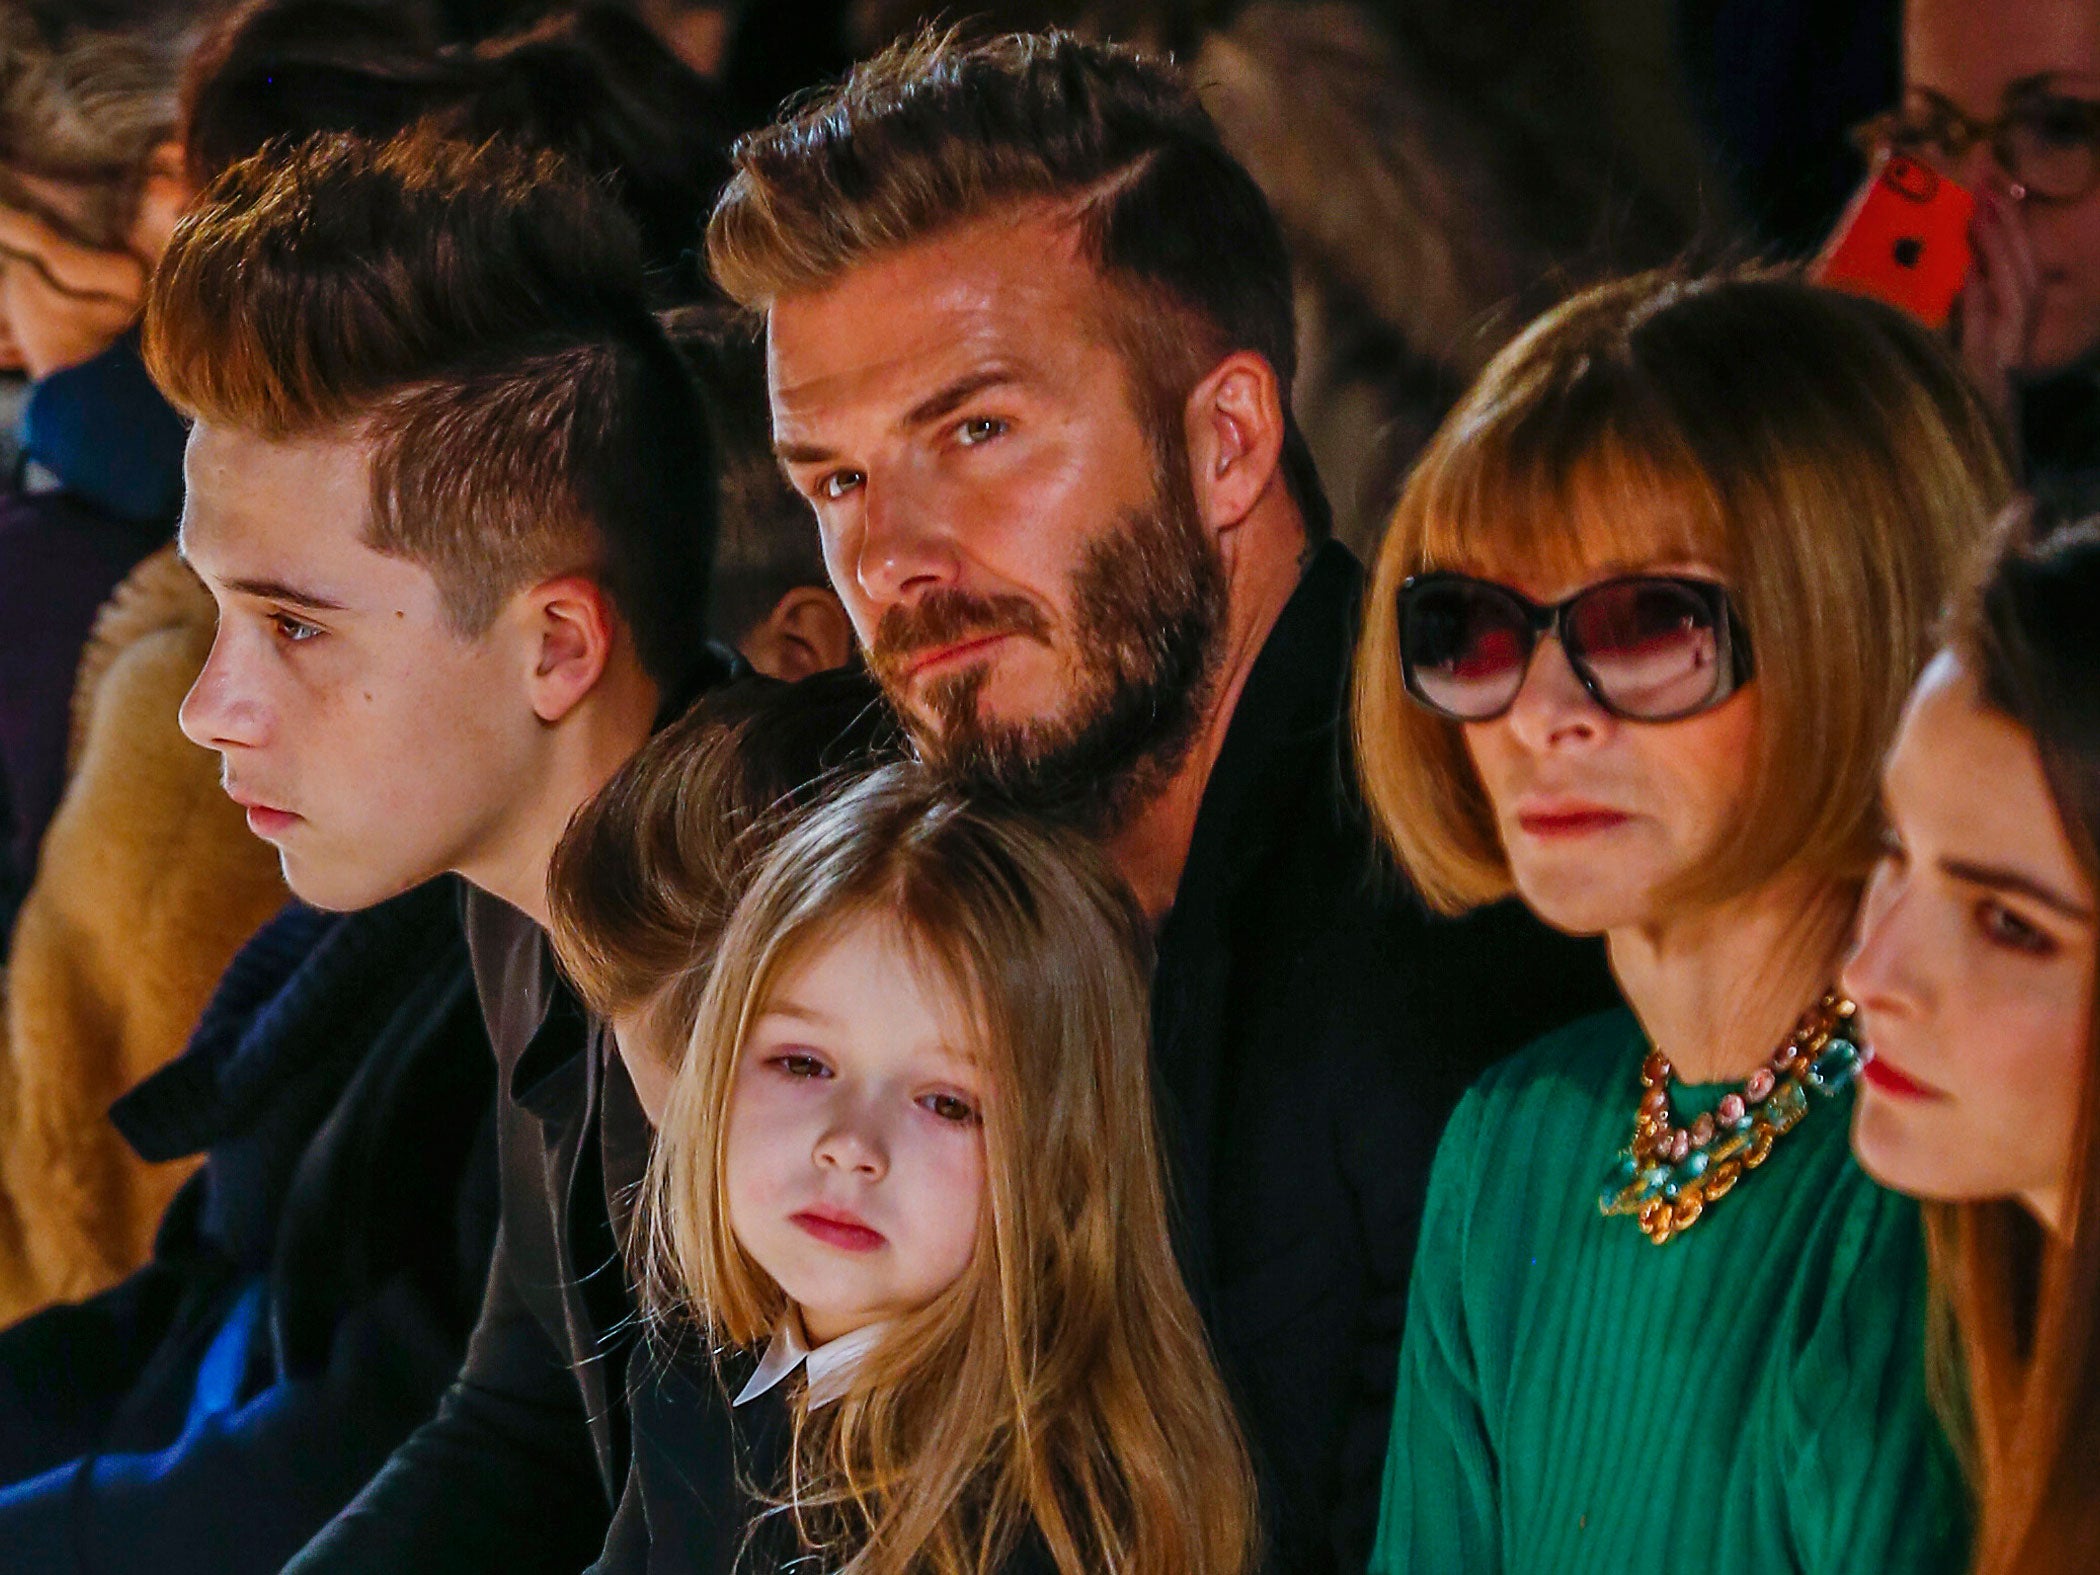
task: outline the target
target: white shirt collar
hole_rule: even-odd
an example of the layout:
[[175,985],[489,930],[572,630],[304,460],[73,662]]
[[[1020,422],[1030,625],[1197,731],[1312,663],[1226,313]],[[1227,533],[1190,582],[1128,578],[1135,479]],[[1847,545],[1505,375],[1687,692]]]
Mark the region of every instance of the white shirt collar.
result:
[[755,1371],[732,1403],[739,1407],[767,1393],[805,1364],[807,1401],[812,1410],[843,1398],[864,1357],[880,1342],[888,1327],[887,1322],[876,1322],[813,1348],[808,1343],[799,1309],[791,1305],[777,1324],[768,1347]]

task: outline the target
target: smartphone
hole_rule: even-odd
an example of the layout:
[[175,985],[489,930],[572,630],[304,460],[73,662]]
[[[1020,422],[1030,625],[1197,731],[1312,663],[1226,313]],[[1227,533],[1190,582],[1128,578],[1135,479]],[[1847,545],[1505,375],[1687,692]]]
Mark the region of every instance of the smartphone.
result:
[[1809,274],[1819,284],[1876,298],[1907,310],[1933,328],[1943,327],[1970,271],[1973,256],[1968,235],[1975,201],[1965,189],[1918,160],[1899,152],[1883,150]]

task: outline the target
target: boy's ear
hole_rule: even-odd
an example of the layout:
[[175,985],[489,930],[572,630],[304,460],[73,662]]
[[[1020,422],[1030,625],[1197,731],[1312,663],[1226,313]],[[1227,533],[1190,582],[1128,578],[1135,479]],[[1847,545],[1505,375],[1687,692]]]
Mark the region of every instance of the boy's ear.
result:
[[853,631],[842,602],[830,588],[810,585],[792,588],[737,643],[740,652],[761,674],[791,682],[815,673],[846,665],[852,659]]
[[557,723],[570,713],[600,682],[613,656],[618,639],[619,622],[605,590],[598,582],[580,574],[547,579],[524,593],[522,612],[534,663],[528,681],[534,711],[544,723]]

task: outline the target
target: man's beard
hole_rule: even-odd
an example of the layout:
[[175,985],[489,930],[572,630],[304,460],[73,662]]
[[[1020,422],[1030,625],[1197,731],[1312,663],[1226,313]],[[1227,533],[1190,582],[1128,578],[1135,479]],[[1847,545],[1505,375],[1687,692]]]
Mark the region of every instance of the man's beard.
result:
[[1184,764],[1208,712],[1223,646],[1228,593],[1222,559],[1204,529],[1184,464],[1162,457],[1149,505],[1124,510],[1112,527],[1088,545],[1071,581],[1069,641],[1078,675],[1067,704],[1058,715],[1016,720],[987,719],[979,711],[992,666],[989,661],[929,684],[918,708],[904,703],[905,670],[915,654],[971,638],[1005,634],[1050,645],[1050,632],[1037,606],[1023,598],[941,590],[884,614],[872,643],[870,666],[903,715],[921,756],[934,771],[966,792],[991,794],[1099,838],[1119,831],[1166,787]]

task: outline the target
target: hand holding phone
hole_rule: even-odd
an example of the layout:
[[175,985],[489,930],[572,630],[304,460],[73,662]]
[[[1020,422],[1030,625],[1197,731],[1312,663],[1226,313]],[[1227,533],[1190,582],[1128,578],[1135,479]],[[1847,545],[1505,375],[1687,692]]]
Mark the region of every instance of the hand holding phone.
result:
[[1817,283],[1879,299],[1911,312],[1934,329],[1944,326],[1970,272],[1973,256],[1968,232],[1976,204],[1969,192],[1920,161],[1886,149],[1880,155],[1809,275]]

